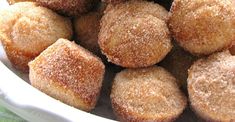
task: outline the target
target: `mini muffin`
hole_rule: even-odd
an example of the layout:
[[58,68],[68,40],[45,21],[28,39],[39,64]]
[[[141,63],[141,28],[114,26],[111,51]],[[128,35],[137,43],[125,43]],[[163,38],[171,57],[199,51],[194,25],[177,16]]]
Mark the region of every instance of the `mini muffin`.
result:
[[97,5],[98,0],[36,0],[36,2],[43,6],[47,7],[55,11],[57,11],[57,12],[67,16],[74,16],[86,13],[87,12],[92,9],[92,8],[96,3]]
[[176,83],[176,79],[168,72],[164,69],[157,66],[152,67],[139,69],[128,69],[121,72],[116,75],[114,80],[110,97],[111,97],[111,101],[114,112],[120,121],[128,121],[132,122],[143,121],[149,122],[150,121],[163,121],[165,122],[174,120],[182,113],[186,106],[187,102],[186,98],[183,94],[178,87]]
[[172,47],[170,34],[167,26],[166,22],[168,18],[168,12],[164,8],[159,5],[152,2],[131,0],[127,2],[121,3],[114,6],[110,4],[105,11],[105,13],[101,20],[101,29],[99,35],[99,40],[98,42],[102,52],[107,57],[109,61],[115,64],[123,67],[134,68],[145,67],[153,65],[161,61],[170,51]]
[[180,47],[176,44],[174,42],[174,46],[170,53],[166,56],[166,57],[159,65],[163,67],[171,73],[172,73],[172,75],[176,77],[179,85],[184,88],[187,89],[187,82],[188,74],[188,70],[193,63],[197,58],[189,53],[185,51]]
[[19,2],[32,1],[36,1],[34,0],[7,0],[10,5],[15,3]]
[[169,21],[169,27],[172,32],[173,36],[182,47],[193,54],[198,55],[208,55],[221,50],[229,48],[232,42],[235,41],[235,13],[234,0],[175,0],[171,8],[171,13]]
[[1,40],[7,55],[13,66],[23,71],[28,71],[28,62],[33,59],[37,56],[45,49],[50,45],[60,38],[71,38],[72,34],[72,29],[70,20],[61,16],[46,8],[38,6],[32,2],[20,2],[10,6],[6,9],[0,11],[0,40]]
[[74,43],[64,39],[60,39],[44,51],[34,60],[29,63],[30,70],[29,75],[30,81],[33,86],[38,89],[52,97],[77,108],[86,111],[90,111],[95,107],[97,99],[99,95],[105,70],[105,67],[99,58],[98,58],[89,52],[85,49],[79,46]]
[[99,4],[101,5],[97,6],[96,10],[83,15],[79,16],[74,19],[75,37],[79,44],[100,57],[101,53],[98,43],[98,34],[100,30],[100,21],[103,15],[103,12],[106,5],[101,3]]
[[74,21],[74,24],[76,36],[76,40],[79,40],[79,44],[92,52],[96,54],[98,54],[100,51],[98,43],[98,35],[100,27],[100,20],[102,16],[100,13],[96,12],[91,12],[89,13],[76,18]]
[[192,108],[194,109],[197,114],[203,118],[208,121],[221,122],[235,122],[235,56],[230,55],[229,50],[225,52],[218,53],[212,55],[207,58],[201,59],[194,63],[190,69],[189,72],[188,84],[188,88],[189,96]]

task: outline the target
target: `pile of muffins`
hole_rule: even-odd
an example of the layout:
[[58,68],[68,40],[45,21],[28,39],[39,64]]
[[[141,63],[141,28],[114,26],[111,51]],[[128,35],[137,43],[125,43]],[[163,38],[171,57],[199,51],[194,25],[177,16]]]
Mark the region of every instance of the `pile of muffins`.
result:
[[162,121],[166,122],[176,120],[183,112],[187,105],[188,100],[193,111],[202,119],[206,121],[231,122],[235,121],[235,55],[235,10],[235,0],[157,0],[153,1],[137,0],[45,0],[7,0],[11,5],[7,8],[0,11],[0,40],[11,63],[15,68],[23,72],[29,72],[29,77],[31,85],[48,95],[78,109],[89,112],[95,108],[100,93],[106,68],[113,68],[118,66],[125,68],[121,72],[117,73],[112,82],[110,98],[113,111],[119,121]]

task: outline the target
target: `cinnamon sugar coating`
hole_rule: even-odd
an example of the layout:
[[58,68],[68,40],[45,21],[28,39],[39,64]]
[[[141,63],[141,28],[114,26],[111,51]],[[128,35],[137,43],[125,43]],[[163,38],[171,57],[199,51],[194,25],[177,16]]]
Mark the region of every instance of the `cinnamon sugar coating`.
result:
[[105,70],[105,66],[100,59],[85,49],[79,46],[74,43],[64,39],[60,39],[44,51],[34,60],[29,63],[30,71],[29,75],[31,84],[38,89],[52,97],[77,108],[86,111],[90,111],[95,107],[100,91]]
[[172,5],[170,12],[169,27],[174,37],[179,44],[186,50],[190,52],[195,55],[207,55],[211,54],[215,52],[221,51],[224,49],[228,49],[231,45],[232,41],[235,41],[235,4],[234,0],[175,0]]
[[235,121],[235,56],[232,56],[228,51],[217,53],[212,55],[207,58],[201,59],[194,63],[191,67],[189,71],[188,84],[188,88],[189,96],[192,108],[194,109],[196,113],[206,120],[209,121],[231,122]]
[[168,12],[164,8],[159,5],[152,2],[131,0],[127,2],[115,5],[110,5],[106,8],[105,13],[101,20],[101,29],[99,35],[99,44],[103,54],[107,57],[109,61],[118,65],[125,67],[132,68],[145,67],[156,64],[162,60],[171,49],[172,47],[170,34],[166,23],[168,19]]
[[162,68],[157,66],[152,67],[139,69],[127,69],[121,72],[116,75],[114,80],[110,97],[111,97],[111,101],[114,112],[121,121],[163,121],[172,121],[176,119],[183,111],[186,106],[187,102],[186,98],[180,90],[177,85],[176,80],[172,75]]
[[57,39],[61,38],[65,38],[69,39],[72,35],[72,29],[70,20],[61,16],[46,8],[39,6],[32,2],[20,2],[12,5],[7,8],[0,11],[0,40],[1,40],[7,55],[13,66],[23,71],[28,71],[28,62],[33,59],[37,56],[45,49],[50,45],[54,43]]
[[43,6],[47,7],[55,11],[57,11],[57,12],[67,16],[75,16],[83,14],[87,12],[92,9],[93,6],[98,3],[98,0],[36,0],[36,2]]

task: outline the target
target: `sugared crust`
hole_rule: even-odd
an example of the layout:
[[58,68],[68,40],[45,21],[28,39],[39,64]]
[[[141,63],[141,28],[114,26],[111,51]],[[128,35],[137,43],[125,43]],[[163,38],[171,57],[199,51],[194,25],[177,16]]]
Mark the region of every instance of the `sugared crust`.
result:
[[123,121],[170,121],[176,119],[183,111],[186,106],[187,102],[186,103],[186,98],[179,89],[176,83],[176,79],[169,73],[164,69],[160,67],[155,66],[147,68],[139,69],[128,69],[121,72],[117,74],[113,82],[112,91],[110,96],[113,109],[118,118]]
[[188,84],[188,88],[189,96],[192,108],[196,111],[196,113],[206,120],[211,121],[231,122],[235,121],[235,89],[234,85],[235,81],[235,57],[231,55],[228,51],[223,52],[211,55],[211,56],[205,59],[201,59],[194,63],[190,69],[189,72]]
[[166,22],[168,21],[168,11],[163,7],[158,4],[156,4],[152,2],[142,1],[130,0],[130,1],[116,5],[108,4],[104,13],[105,13],[105,15],[102,19],[102,23],[105,25],[110,26],[116,22],[120,21],[123,17],[129,16],[133,16],[133,17],[137,16],[150,15],[155,17]]
[[235,8],[232,0],[178,0],[174,0],[172,7],[170,12],[169,27],[174,37],[183,48],[196,55],[206,55],[229,48],[231,42],[235,40]]
[[19,69],[24,72],[28,72],[29,68],[28,67],[28,62],[29,62],[38,55],[27,53],[28,52],[24,52],[18,48],[15,47],[13,43],[5,41],[7,40],[7,39],[3,37],[4,36],[0,34],[0,39],[2,43],[7,56],[13,66],[17,69]]
[[0,34],[0,39],[2,42],[5,49],[7,55],[10,60],[15,67],[24,71],[28,71],[27,63],[35,57],[50,45],[56,41],[59,37],[67,38],[71,38],[72,34],[72,29],[70,20],[58,15],[52,11],[46,8],[38,6],[34,3],[30,2],[20,2],[10,6],[9,8],[0,12],[0,29],[1,27]]
[[88,12],[96,3],[97,5],[98,0],[36,0],[39,4],[49,8],[62,14],[69,16],[75,16]]
[[63,39],[59,39],[59,40],[44,51],[33,61],[29,63],[30,71],[30,80],[32,85],[37,88],[41,90],[45,93],[65,103],[83,110],[88,111],[94,108],[101,88],[105,67],[99,58],[98,58],[83,48],[73,43]]
[[131,68],[144,67],[152,65],[161,61],[172,48],[170,35],[166,23],[168,16],[167,12],[164,8],[159,5],[144,1],[129,1],[127,2],[116,5],[117,6],[109,5],[107,8],[104,15],[101,20],[101,29],[99,35],[99,44],[102,51],[106,56],[108,60],[118,65]]

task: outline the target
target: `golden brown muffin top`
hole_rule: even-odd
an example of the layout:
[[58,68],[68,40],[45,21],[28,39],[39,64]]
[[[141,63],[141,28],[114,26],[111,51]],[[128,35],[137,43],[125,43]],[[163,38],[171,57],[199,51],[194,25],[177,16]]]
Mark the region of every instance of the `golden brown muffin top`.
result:
[[117,74],[114,80],[113,86],[112,88],[111,99],[114,104],[116,104],[122,108],[123,112],[130,113],[129,118],[133,115],[138,115],[136,116],[143,119],[143,120],[147,119],[154,120],[174,119],[171,117],[176,117],[182,112],[186,105],[186,99],[179,89],[176,83],[176,79],[169,73],[164,69],[160,67],[155,66],[147,68],[139,69],[128,69],[121,72]]
[[46,8],[42,7],[39,6],[32,2],[19,2],[21,3],[16,3],[7,8],[0,12],[0,26],[1,30],[0,31],[0,36],[5,39],[0,39],[3,41],[7,41],[6,42],[27,53],[37,54],[41,52],[43,50],[49,45],[55,42],[57,39],[62,38],[71,38],[72,34],[71,24],[70,20],[61,16]]
[[35,0],[37,3],[41,5],[49,8],[53,10],[66,16],[76,16],[86,13],[90,11],[94,5],[98,3],[98,0]]
[[169,26],[174,38],[178,41],[180,45],[193,54],[200,55],[207,55],[221,50],[226,49],[230,46],[231,42],[235,40],[235,9],[234,5],[235,5],[233,0],[175,0],[172,5],[171,9],[169,22]]
[[198,113],[206,119],[217,121],[229,121],[234,120],[235,111],[235,56],[231,56],[228,50],[220,53],[214,54],[205,59],[201,59],[194,63],[191,67],[189,71],[188,85],[188,89],[191,102],[192,105]]
[[170,51],[172,47],[171,42],[170,33],[167,27],[166,22],[168,18],[168,12],[162,7],[160,5],[145,1],[132,1],[134,0],[123,3],[117,4],[116,6],[110,5],[106,8],[105,13],[101,21],[101,29],[99,35],[99,44],[101,48],[103,53],[107,56],[109,60],[116,64],[120,65],[124,67],[134,68],[139,67],[144,67],[155,64],[161,60]]

